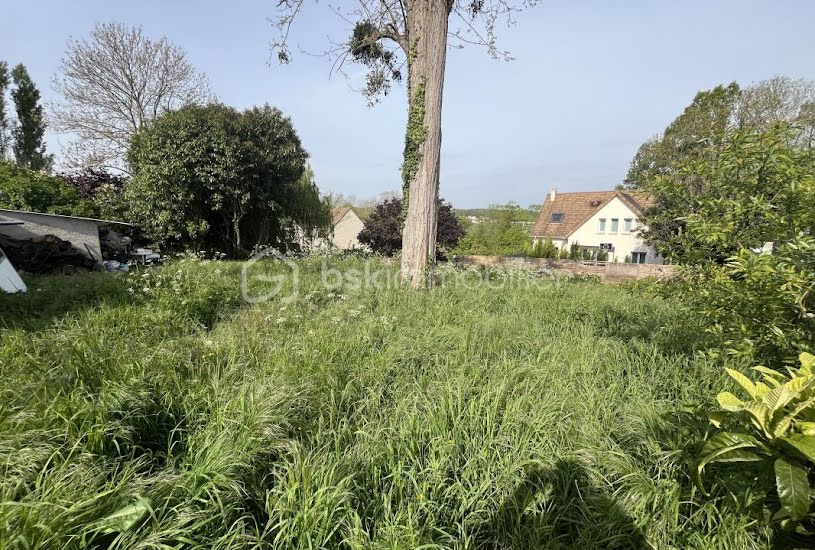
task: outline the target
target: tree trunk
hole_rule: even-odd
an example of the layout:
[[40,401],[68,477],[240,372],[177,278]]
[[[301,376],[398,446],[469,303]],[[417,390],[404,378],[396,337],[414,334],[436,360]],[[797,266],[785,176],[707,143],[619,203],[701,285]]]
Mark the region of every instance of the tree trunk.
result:
[[402,280],[417,289],[432,283],[432,266],[435,262],[438,190],[440,165],[442,100],[445,69],[449,10],[449,3],[444,0],[415,0],[408,5],[407,21],[409,45],[408,60],[408,79],[409,109],[403,170],[407,207],[407,215],[404,223],[401,268]]

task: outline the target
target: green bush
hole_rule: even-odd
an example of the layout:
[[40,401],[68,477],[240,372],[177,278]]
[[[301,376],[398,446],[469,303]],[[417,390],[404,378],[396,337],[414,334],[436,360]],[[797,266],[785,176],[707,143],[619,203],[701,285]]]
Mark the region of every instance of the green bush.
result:
[[723,265],[708,265],[684,269],[684,282],[666,285],[663,293],[677,296],[702,314],[707,321],[707,330],[717,345],[708,352],[712,354],[722,353],[742,357],[746,361],[758,360],[772,364],[790,363],[801,351],[815,351],[815,320],[813,314],[815,303],[812,290],[815,283],[815,238],[801,236],[780,245],[770,254],[758,254],[750,250],[742,250]]
[[84,216],[95,216],[95,210],[91,202],[82,199],[78,192],[73,188],[67,185],[59,178],[17,166],[12,163],[0,160],[0,208],[67,215]]
[[766,495],[763,504],[770,522],[789,534],[808,536],[810,543],[815,542],[815,514],[811,510],[815,495],[815,487],[810,481],[815,470],[815,356],[803,352],[800,357],[800,368],[788,370],[788,374],[761,366],[753,368],[762,375],[760,381],[754,382],[740,372],[728,369],[728,373],[748,396],[747,401],[743,401],[735,395],[726,391],[719,394],[717,400],[722,409],[709,413],[710,421],[718,428],[726,427],[726,431],[718,431],[706,441],[696,464],[695,478],[700,489],[707,494],[702,476],[707,466],[715,464],[739,464],[738,468],[729,468],[723,472],[740,478],[745,475],[744,466],[754,466],[748,470]]
[[[667,246],[684,262],[685,285],[667,290],[682,293],[696,308],[700,316],[710,321],[707,330],[718,338],[720,350],[743,358],[745,362],[783,363],[792,362],[800,351],[813,351],[815,327],[815,239],[811,234],[815,221],[815,160],[810,152],[798,150],[789,145],[788,128],[780,127],[761,133],[734,131],[725,135],[715,156],[684,164],[678,173],[657,178],[651,189],[658,194],[684,197],[692,202],[692,212],[683,219],[683,230],[671,235]],[[688,196],[686,187],[688,180],[704,187],[705,193]],[[766,243],[773,245],[771,250],[766,250]]]
[[527,242],[525,249],[525,255],[530,257],[556,259],[558,256],[558,251],[551,238],[544,239],[538,239],[533,246]]
[[578,260],[582,259],[582,256],[580,246],[578,242],[573,242],[569,248],[569,259],[574,260]]
[[322,199],[306,162],[308,156],[290,120],[278,110],[267,105],[241,111],[219,104],[188,106],[161,116],[134,137],[127,157],[135,176],[124,188],[132,219],[139,223],[148,237],[174,248],[201,250],[219,250],[233,257],[248,257],[256,247],[270,245],[283,249],[295,247],[299,231],[308,235],[328,228],[330,221],[329,205]]

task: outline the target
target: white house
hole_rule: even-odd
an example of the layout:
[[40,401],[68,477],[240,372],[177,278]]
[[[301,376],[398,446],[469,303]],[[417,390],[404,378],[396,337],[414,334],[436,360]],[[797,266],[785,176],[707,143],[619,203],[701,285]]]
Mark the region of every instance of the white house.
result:
[[358,235],[364,226],[363,222],[350,205],[345,207],[335,208],[332,212],[332,227],[331,244],[336,248],[340,250],[346,250],[354,248],[365,248],[358,240]]
[[638,236],[639,221],[644,209],[650,206],[651,200],[642,194],[624,191],[579,192],[560,193],[553,189],[547,196],[531,231],[533,244],[540,240],[551,239],[558,249],[570,247],[577,242],[581,249],[593,251],[604,250],[608,252],[608,261],[656,264],[663,264],[663,259]]

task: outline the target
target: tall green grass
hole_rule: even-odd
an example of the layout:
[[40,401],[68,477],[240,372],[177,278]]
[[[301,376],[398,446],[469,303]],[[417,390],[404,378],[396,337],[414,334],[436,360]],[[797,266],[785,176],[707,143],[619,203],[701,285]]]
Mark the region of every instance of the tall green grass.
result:
[[[100,275],[32,280],[29,295],[0,297],[0,548],[664,548],[765,549],[768,535],[753,522],[754,502],[732,500],[721,490],[707,500],[694,493],[688,474],[695,441],[707,426],[683,409],[708,399],[722,386],[721,366],[694,354],[693,325],[676,306],[598,284],[565,282],[545,289],[472,287],[452,284],[426,292],[391,289],[322,288],[318,260],[300,261],[300,292],[297,300],[248,306],[240,298],[240,265],[186,260],[155,271],[127,276]],[[357,259],[332,263],[339,269],[362,268]]]

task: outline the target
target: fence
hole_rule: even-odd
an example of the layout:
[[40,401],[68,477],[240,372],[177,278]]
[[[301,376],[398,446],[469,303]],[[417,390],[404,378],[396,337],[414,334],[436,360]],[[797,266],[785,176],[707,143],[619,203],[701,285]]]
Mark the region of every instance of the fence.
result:
[[617,263],[613,262],[570,260],[501,256],[459,256],[456,261],[463,264],[481,266],[511,266],[533,268],[546,268],[555,269],[577,274],[594,274],[609,282],[621,280],[631,280],[647,278],[669,278],[675,273],[675,266],[671,265]]

